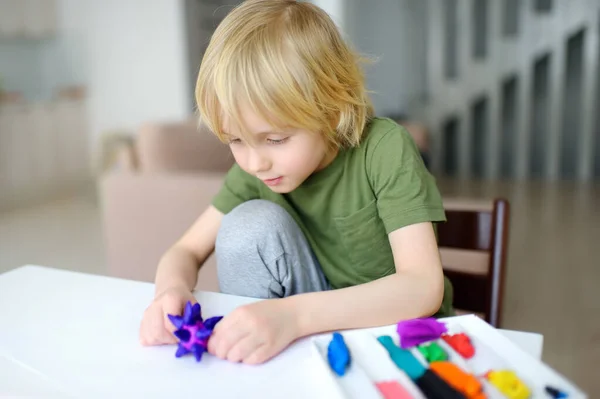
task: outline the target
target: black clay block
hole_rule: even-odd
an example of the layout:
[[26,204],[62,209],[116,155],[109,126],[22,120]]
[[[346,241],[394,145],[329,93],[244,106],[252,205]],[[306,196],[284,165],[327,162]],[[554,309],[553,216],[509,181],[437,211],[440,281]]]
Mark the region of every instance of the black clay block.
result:
[[419,378],[415,382],[427,399],[467,399],[464,395],[456,390],[447,383],[439,376],[428,368],[425,373]]

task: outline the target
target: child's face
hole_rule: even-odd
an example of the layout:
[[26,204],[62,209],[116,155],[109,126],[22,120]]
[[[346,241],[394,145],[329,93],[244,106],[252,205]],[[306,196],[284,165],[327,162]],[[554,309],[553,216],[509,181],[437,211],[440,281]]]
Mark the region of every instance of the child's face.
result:
[[334,159],[336,154],[327,151],[326,143],[321,136],[302,129],[293,129],[281,131],[277,131],[266,121],[246,107],[242,109],[242,117],[251,134],[248,138],[224,126],[224,130],[228,133],[231,150],[236,161],[241,168],[248,173],[260,179],[273,191],[279,193],[289,193],[303,183],[312,173],[325,167]]

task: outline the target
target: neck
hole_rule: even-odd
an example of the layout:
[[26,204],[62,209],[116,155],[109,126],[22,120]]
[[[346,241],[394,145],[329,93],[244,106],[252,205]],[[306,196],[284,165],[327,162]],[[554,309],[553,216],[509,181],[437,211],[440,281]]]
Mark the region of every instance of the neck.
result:
[[339,152],[339,148],[335,148],[328,151],[327,152],[324,156],[322,161],[319,165],[315,171],[316,172],[320,171],[324,169],[331,164],[338,154]]

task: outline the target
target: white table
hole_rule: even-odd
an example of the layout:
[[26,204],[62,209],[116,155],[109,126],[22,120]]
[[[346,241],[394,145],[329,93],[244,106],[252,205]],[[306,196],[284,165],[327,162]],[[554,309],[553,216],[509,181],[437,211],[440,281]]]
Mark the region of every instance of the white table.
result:
[[[139,323],[144,310],[151,301],[153,294],[152,284],[65,271],[36,266],[25,266],[0,275],[0,395],[32,395],[80,397],[109,397],[130,394],[136,397],[203,397],[237,398],[241,397],[330,398],[335,394],[314,365],[308,339],[300,340],[274,359],[260,366],[233,364],[207,355],[197,364],[191,356],[178,359],[174,357],[175,346],[143,347],[138,342]],[[253,299],[200,291],[196,296],[203,309],[203,316],[224,315],[240,305],[254,301]],[[502,330],[512,341],[537,358],[541,357],[542,337],[536,334]]]

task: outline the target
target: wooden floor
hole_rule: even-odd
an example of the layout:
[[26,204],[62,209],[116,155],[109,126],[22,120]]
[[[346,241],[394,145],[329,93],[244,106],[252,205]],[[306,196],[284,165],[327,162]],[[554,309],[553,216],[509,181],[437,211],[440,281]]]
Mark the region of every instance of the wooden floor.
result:
[[[444,195],[484,197],[502,196],[510,200],[512,209],[511,229],[503,324],[505,328],[538,332],[544,335],[544,361],[574,381],[593,397],[600,389],[600,263],[596,249],[600,247],[600,185],[587,186],[570,183],[538,184],[489,183],[442,181],[438,182]],[[101,222],[98,208],[91,197],[87,196],[27,210],[22,210],[0,215],[0,273],[24,263],[35,263],[93,273],[105,273],[103,254]]]
[[445,181],[440,179],[439,186],[444,196],[505,197],[511,201],[511,221],[504,308],[503,328],[538,332],[544,335],[544,349],[543,360],[568,377],[590,394],[600,392],[600,250],[600,184],[586,185],[564,182],[550,184],[534,183],[488,183]]

